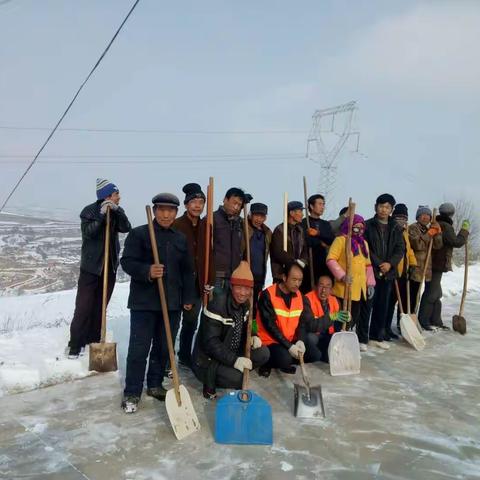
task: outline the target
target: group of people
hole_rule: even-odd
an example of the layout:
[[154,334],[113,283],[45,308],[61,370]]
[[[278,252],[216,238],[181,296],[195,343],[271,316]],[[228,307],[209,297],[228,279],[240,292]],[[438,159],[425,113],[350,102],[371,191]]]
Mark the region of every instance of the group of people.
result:
[[[266,225],[268,206],[263,203],[252,203],[252,196],[237,187],[228,189],[220,206],[213,214],[211,244],[206,244],[206,229],[210,228],[205,216],[206,196],[199,184],[189,183],[183,187],[185,212],[179,217],[180,200],[172,193],[161,193],[153,197],[154,229],[161,264],[154,262],[147,224],[132,229],[120,202],[118,187],[104,179],[97,179],[97,200],[81,212],[82,252],[75,311],[70,329],[69,358],[77,358],[88,344],[100,339],[102,285],[106,212],[110,208],[110,250],[108,298],[113,290],[118,263],[131,278],[128,306],[130,310],[130,334],[122,408],[128,413],[136,411],[144,388],[145,372],[147,377],[147,395],[163,401],[167,393],[162,384],[168,371],[168,352],[161,304],[155,279],[163,278],[173,340],[179,331],[178,362],[191,370],[202,384],[204,397],[216,398],[217,388],[241,388],[244,369],[258,369],[259,376],[268,377],[272,368],[293,374],[301,356],[307,362],[328,361],[328,346],[332,335],[344,327],[356,331],[362,353],[371,346],[385,350],[401,335],[397,318],[397,330],[392,327],[395,305],[400,300],[405,308],[409,297],[412,311],[416,309],[418,292],[424,277],[426,282],[419,309],[419,321],[424,330],[447,329],[441,318],[442,274],[452,269],[452,250],[465,245],[471,224],[465,219],[458,234],[453,227],[454,205],[443,203],[435,219],[429,206],[419,206],[414,222],[409,225],[408,209],[387,193],[376,198],[374,216],[367,220],[352,211],[351,246],[351,268],[347,269],[347,243],[351,219],[346,206],[333,221],[324,220],[325,198],[318,193],[309,197],[305,218],[302,201],[288,202],[288,221],[272,230]],[[250,308],[254,316],[249,355],[245,354]],[[118,234],[128,232],[121,260]],[[247,202],[249,206],[247,230],[241,212]],[[269,262],[274,284],[265,286]],[[348,290],[351,304],[344,300]],[[395,281],[401,293],[397,299]]]

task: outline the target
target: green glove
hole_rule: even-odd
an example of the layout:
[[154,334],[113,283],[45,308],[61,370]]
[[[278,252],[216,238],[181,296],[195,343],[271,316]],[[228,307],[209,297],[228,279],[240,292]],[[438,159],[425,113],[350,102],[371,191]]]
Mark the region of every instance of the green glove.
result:
[[342,323],[346,323],[350,322],[351,318],[351,316],[349,312],[344,310],[342,310],[334,313],[330,313],[330,319],[333,321],[338,321]]
[[461,228],[467,231],[469,231],[470,227],[470,221],[466,219],[464,220],[463,220]]

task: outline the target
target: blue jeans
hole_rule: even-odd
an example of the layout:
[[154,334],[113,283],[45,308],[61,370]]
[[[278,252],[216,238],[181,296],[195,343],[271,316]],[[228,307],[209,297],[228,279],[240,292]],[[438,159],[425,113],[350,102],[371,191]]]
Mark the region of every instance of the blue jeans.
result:
[[[131,316],[130,335],[127,362],[124,394],[130,396],[136,396],[140,397],[143,389],[147,359],[149,357],[147,376],[147,388],[161,387],[168,359],[168,350],[162,312],[156,311],[145,311],[131,310]],[[169,311],[170,325],[174,344],[180,318],[180,311]]]

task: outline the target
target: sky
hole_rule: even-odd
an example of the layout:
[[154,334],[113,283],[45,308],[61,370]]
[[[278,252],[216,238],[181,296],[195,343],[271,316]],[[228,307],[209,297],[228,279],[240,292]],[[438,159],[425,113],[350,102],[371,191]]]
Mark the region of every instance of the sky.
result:
[[[107,178],[119,186],[123,205],[135,226],[144,222],[144,207],[157,192],[168,191],[177,194],[183,202],[182,185],[194,181],[206,187],[209,175],[215,177],[215,200],[219,205],[228,186],[240,186],[271,208],[268,222],[272,227],[281,222],[284,191],[291,200],[303,200],[302,176],[307,176],[309,193],[317,193],[321,168],[304,155],[314,111],[356,100],[355,129],[360,132],[359,151],[352,137],[336,160],[337,178],[327,217],[333,218],[351,195],[360,214],[371,217],[376,196],[387,191],[409,206],[411,219],[419,203],[433,206],[462,197],[479,204],[480,63],[477,49],[480,42],[480,3],[475,1],[314,0],[310,1],[190,1],[164,2],[141,0],[103,62],[85,87],[61,127],[65,128],[137,130],[133,132],[58,131],[7,206],[7,212],[32,212],[75,221],[82,207],[95,200],[95,178]],[[132,5],[134,0],[42,0],[12,0],[0,3],[0,196],[2,203],[47,136],[49,130],[24,130],[28,127],[52,128]],[[337,138],[325,133],[327,143]]]

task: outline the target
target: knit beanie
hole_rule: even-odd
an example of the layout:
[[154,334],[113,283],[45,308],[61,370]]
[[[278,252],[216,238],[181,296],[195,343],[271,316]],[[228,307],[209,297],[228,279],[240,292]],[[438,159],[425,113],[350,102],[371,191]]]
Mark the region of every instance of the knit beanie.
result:
[[418,219],[421,215],[425,214],[430,216],[431,219],[433,214],[431,210],[428,206],[424,206],[420,205],[417,210],[416,215],[416,219]]
[[108,197],[114,193],[119,191],[118,187],[117,186],[105,179],[97,178],[96,183],[96,192],[97,198],[98,200],[102,200]]
[[440,205],[439,209],[439,213],[450,217],[454,215],[455,213],[455,206],[451,203],[447,202]]
[[254,284],[253,275],[249,266],[248,262],[244,261],[241,261],[238,267],[232,273],[230,281],[231,285],[245,286],[253,288]]
[[185,206],[190,201],[196,198],[200,198],[206,201],[206,197],[202,190],[200,185],[196,183],[189,183],[184,186],[182,190],[185,194],[185,198],[184,202]]
[[389,203],[392,207],[393,208],[394,207],[396,203],[395,198],[390,194],[386,193],[381,195],[376,199],[376,202],[377,206],[379,204]]
[[396,204],[395,208],[394,208],[392,216],[404,216],[408,218],[408,209],[406,205],[402,203],[398,203],[400,204]]

